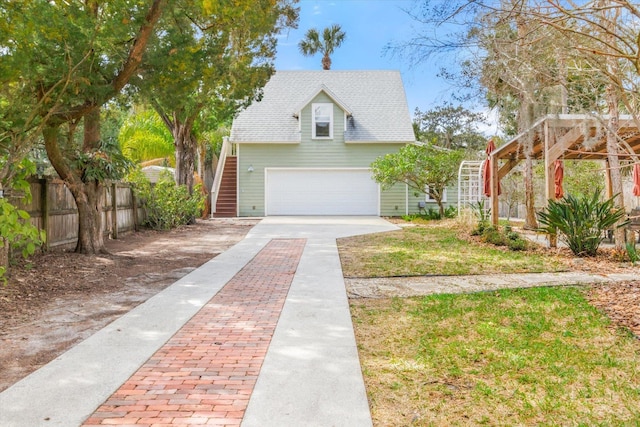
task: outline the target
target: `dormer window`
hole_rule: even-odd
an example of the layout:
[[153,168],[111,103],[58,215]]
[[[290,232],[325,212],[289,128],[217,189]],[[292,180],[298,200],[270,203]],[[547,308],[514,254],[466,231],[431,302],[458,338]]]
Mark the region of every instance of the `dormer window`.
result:
[[333,103],[314,103],[312,106],[312,138],[317,139],[333,139]]

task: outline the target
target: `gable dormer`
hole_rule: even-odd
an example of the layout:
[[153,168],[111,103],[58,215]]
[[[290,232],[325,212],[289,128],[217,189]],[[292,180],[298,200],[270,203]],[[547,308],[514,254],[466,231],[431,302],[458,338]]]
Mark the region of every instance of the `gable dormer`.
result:
[[[352,116],[352,110],[329,89],[325,85],[321,85],[296,108],[294,115],[299,121],[299,127],[308,126],[312,140],[332,140],[336,137],[335,133],[336,127],[336,120],[342,120],[343,126],[338,127],[343,133],[346,126],[347,118]],[[310,114],[304,116],[309,118],[309,124],[303,118],[303,112],[309,109]]]

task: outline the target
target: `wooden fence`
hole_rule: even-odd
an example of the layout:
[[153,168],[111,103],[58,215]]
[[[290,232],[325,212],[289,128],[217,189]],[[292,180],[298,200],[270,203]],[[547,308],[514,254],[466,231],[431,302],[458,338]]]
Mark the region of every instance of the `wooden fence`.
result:
[[[28,205],[23,200],[15,202],[18,207],[29,212],[32,224],[45,231],[47,236],[46,247],[50,248],[58,246],[71,246],[77,242],[78,232],[78,214],[76,205],[71,193],[61,180],[40,179],[31,182],[32,201]],[[129,185],[117,182],[104,184],[103,191],[102,231],[105,237],[117,238],[119,233],[131,231],[135,231],[145,218],[145,210],[136,199]]]

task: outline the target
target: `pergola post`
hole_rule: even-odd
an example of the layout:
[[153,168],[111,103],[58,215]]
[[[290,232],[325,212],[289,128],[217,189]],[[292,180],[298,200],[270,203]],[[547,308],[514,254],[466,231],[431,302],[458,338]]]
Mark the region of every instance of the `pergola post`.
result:
[[491,168],[490,175],[491,197],[490,195],[491,205],[491,218],[492,224],[496,227],[498,226],[499,214],[499,194],[498,196],[499,188],[498,161],[494,151],[490,156],[490,161],[489,167]]
[[[545,188],[545,207],[547,207],[550,199],[555,200],[555,170],[554,165],[559,155],[551,153],[551,149],[555,143],[555,139],[550,130],[548,122],[545,122],[544,127],[544,142]],[[557,247],[557,235],[548,234],[549,247],[553,248]]]

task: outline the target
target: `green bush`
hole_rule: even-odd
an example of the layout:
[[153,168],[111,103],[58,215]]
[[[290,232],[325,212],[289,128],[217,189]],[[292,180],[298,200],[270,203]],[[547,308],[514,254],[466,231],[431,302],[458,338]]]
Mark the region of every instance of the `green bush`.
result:
[[481,241],[492,244],[498,246],[504,246],[507,244],[506,240],[506,236],[498,229],[491,226],[484,229],[481,235]]
[[452,205],[445,208],[444,214],[445,218],[453,218],[457,217],[458,213],[457,207]]
[[485,210],[485,201],[481,200],[472,205],[471,207],[475,216],[478,221],[476,228],[472,232],[471,234],[477,236],[482,236],[485,232],[486,229],[493,228],[490,222],[490,210]]
[[[33,254],[40,245],[45,241],[46,237],[44,230],[40,230],[30,222],[30,217],[29,213],[16,207],[6,198],[0,198],[0,250],[3,250],[5,242],[8,242],[11,254],[18,252],[25,258]],[[31,200],[30,185],[26,178],[35,173],[35,164],[26,158],[25,160],[8,167],[13,170],[14,174],[11,180],[4,181],[4,190],[8,189],[21,195],[28,204]],[[5,281],[6,265],[0,265],[0,280]],[[0,157],[0,166],[3,166],[7,159]]]
[[33,254],[37,248],[45,241],[45,232],[40,230],[29,222],[30,216],[26,211],[17,208],[3,197],[0,201],[0,237],[8,242],[13,250],[19,250],[23,257],[27,257]]
[[144,204],[146,211],[145,225],[157,230],[166,230],[190,223],[196,217],[200,215],[204,206],[204,198],[199,185],[195,187],[192,196],[188,192],[186,186],[177,186],[171,173],[167,172],[162,173],[158,182],[153,186],[142,172],[138,169],[130,174],[127,180],[132,184],[136,195]]
[[630,262],[635,263],[639,261],[640,259],[640,255],[637,251],[634,242],[627,242],[626,245],[626,252]]
[[478,232],[478,229],[474,230],[475,235],[479,235],[481,241],[498,246],[506,246],[513,251],[527,250],[528,245],[527,241],[518,233],[512,230],[511,226],[506,226],[502,230],[498,228],[488,225],[490,226],[483,227],[481,232]]
[[[422,209],[421,213],[417,214],[403,215],[402,218],[404,220],[410,222],[416,219],[420,219],[429,221],[432,220],[438,220],[442,219],[438,209],[429,208],[428,210]],[[454,206],[450,206],[444,209],[444,218],[455,218],[457,215],[457,208]]]
[[[510,250],[515,251],[519,251],[526,250],[528,246],[526,239],[522,237],[518,232],[512,231],[507,231],[507,227],[505,227],[506,237],[506,243]],[[512,228],[508,226],[509,230]]]
[[559,201],[549,200],[547,209],[538,213],[538,219],[541,225],[539,231],[552,235],[557,234],[559,239],[565,243],[576,256],[595,256],[598,248],[604,238],[605,231],[618,228],[627,224],[623,220],[626,214],[623,208],[615,207],[614,202],[615,196],[605,201],[600,201],[601,191],[596,189],[592,196],[575,197],[568,195]]

